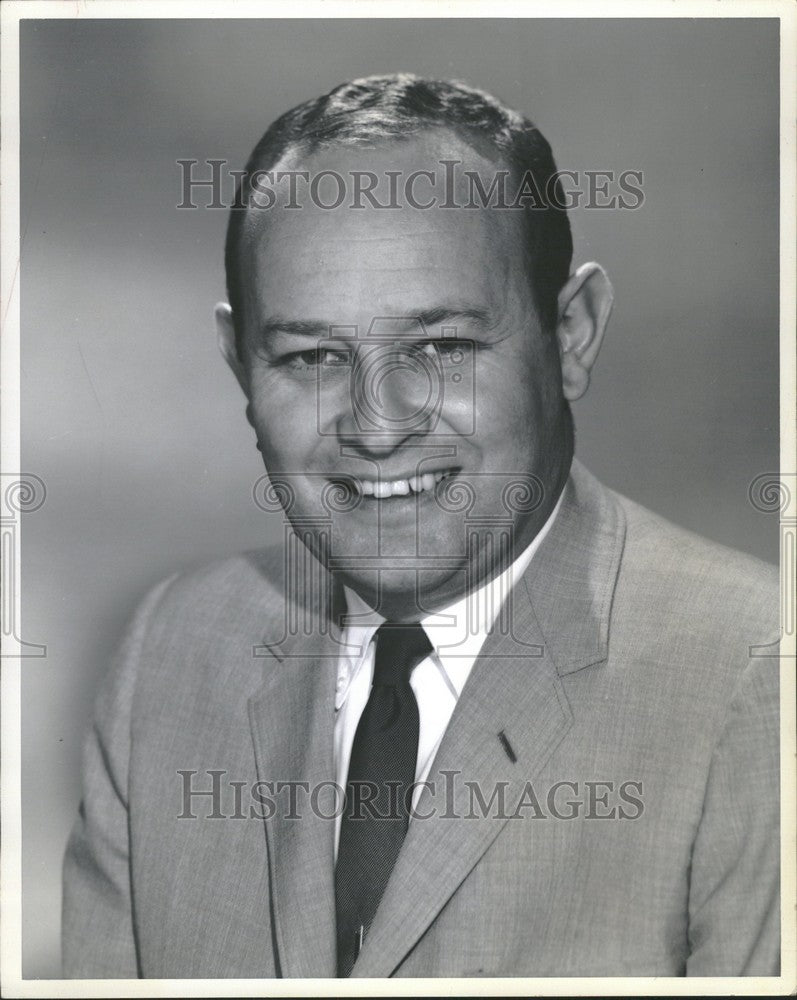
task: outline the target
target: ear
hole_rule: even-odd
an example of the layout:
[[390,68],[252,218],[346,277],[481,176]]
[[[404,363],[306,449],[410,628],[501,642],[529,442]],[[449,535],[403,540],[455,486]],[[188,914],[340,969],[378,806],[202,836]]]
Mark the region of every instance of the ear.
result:
[[594,261],[580,266],[562,288],[558,297],[559,319],[556,332],[561,361],[563,389],[566,400],[573,401],[583,396],[589,385],[590,373],[598,354],[613,305],[614,293],[612,285],[603,269]]
[[231,306],[225,302],[218,302],[214,309],[214,315],[219,348],[245,394],[249,395],[247,374],[238,352]]

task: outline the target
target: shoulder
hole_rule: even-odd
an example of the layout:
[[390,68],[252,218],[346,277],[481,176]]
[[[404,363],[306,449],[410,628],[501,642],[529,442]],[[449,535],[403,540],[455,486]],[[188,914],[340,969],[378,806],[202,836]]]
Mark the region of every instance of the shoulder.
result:
[[162,598],[164,606],[187,610],[199,605],[205,611],[208,604],[213,606],[246,600],[269,600],[281,595],[282,583],[284,576],[284,550],[277,546],[238,553],[208,562],[175,574],[168,579]]
[[676,614],[679,621],[712,630],[720,626],[735,631],[746,627],[774,631],[777,624],[778,602],[778,568],[757,558],[709,540],[677,525],[621,495],[613,492],[613,497],[624,514],[626,531],[620,583],[630,592],[635,592],[639,602],[654,605],[660,613]]
[[592,479],[589,488],[600,497],[603,531],[608,524],[620,550],[608,620],[608,662],[604,672],[608,682],[617,683],[618,696],[627,697],[639,713],[671,734],[673,744],[704,760],[734,732],[744,745],[765,743],[769,769],[777,759],[780,606],[777,568],[756,558],[704,538],[673,523]]
[[126,732],[129,725],[124,719],[135,718],[137,726],[171,726],[175,718],[183,718],[186,725],[215,698],[239,707],[261,682],[264,660],[254,652],[272,634],[281,634],[285,620],[282,551],[277,548],[252,551],[213,561],[168,577],[149,590],[138,604],[117,647],[114,659],[101,684],[95,707],[95,717]]
[[602,484],[576,460],[571,475],[573,501],[583,513],[581,520],[589,525],[589,534],[581,532],[581,550],[570,556],[570,564],[584,559],[588,550],[596,551],[614,586],[614,614],[634,615],[641,631],[671,627],[713,633],[726,628],[731,634],[745,628],[770,633],[765,641],[772,641],[777,633],[779,608],[777,567],[689,531]]
[[284,554],[282,548],[274,547],[250,551],[215,560],[172,575],[150,590],[138,607],[134,621],[150,643],[168,643],[172,645],[184,641],[195,647],[200,642],[213,645],[225,642],[235,636],[267,633],[271,622],[279,622],[284,616]]
[[780,610],[777,568],[756,558],[711,541],[678,526],[625,497],[608,490],[625,524],[623,551],[616,582],[610,625],[610,646],[623,662],[646,674],[654,670],[658,687],[668,690],[675,701],[691,703],[690,717],[700,718],[709,730],[735,706],[744,706],[743,714],[752,719],[763,711],[774,719],[777,713],[779,616]]

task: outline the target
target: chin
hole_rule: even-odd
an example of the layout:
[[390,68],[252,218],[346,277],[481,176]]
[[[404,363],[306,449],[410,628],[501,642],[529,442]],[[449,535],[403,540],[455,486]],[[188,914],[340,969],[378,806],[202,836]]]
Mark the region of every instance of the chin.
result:
[[464,568],[419,572],[414,568],[397,569],[393,563],[389,559],[375,561],[374,568],[366,574],[340,572],[336,574],[339,581],[354,590],[368,603],[387,619],[399,621],[404,620],[417,620],[453,601],[462,589],[465,576]]

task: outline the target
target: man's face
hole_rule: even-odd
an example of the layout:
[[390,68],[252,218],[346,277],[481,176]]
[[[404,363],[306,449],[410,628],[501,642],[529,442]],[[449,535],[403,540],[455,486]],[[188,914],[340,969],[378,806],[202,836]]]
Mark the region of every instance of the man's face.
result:
[[[522,212],[491,209],[351,209],[325,210],[300,193],[298,209],[251,210],[245,247],[247,299],[244,321],[244,360],[250,415],[271,481],[289,483],[294,499],[287,513],[312,549],[354,588],[392,618],[411,618],[445,604],[502,568],[532,540],[552,508],[570,462],[569,419],[562,392],[559,356],[554,337],[540,328],[524,261]],[[437,162],[447,156],[463,161],[462,169],[478,170],[487,185],[498,167],[453,137],[427,135],[373,149],[341,148],[322,151],[289,167],[308,171],[337,170],[351,187],[350,171],[372,170],[384,184],[385,171],[443,170]],[[430,190],[417,185],[416,195],[421,201]],[[308,534],[299,522],[316,519]],[[456,201],[469,200],[463,186]]]

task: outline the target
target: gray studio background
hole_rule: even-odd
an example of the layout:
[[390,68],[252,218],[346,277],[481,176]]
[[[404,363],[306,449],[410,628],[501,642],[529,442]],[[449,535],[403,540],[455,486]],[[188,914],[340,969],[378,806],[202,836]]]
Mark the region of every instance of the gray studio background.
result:
[[223,292],[222,251],[225,211],[179,211],[181,158],[226,158],[238,169],[270,120],[290,106],[355,76],[395,70],[465,78],[529,113],[552,143],[560,168],[644,171],[645,204],[638,211],[575,211],[576,263],[599,258],[614,281],[617,304],[590,393],[575,409],[579,456],[604,482],[688,528],[771,561],[777,560],[778,522],[752,508],[746,493],[753,477],[778,468],[778,42],[776,21],[498,21],[56,21],[22,22],[22,336],[23,468],[46,482],[47,502],[23,523],[23,638],[48,645],[46,658],[23,660],[23,973],[31,978],[59,975],[60,858],[79,800],[79,750],[93,695],[123,623],[146,588],[172,570],[280,537],[280,520],[256,508],[251,487],[262,471],[237,386],[217,354],[210,309]]

